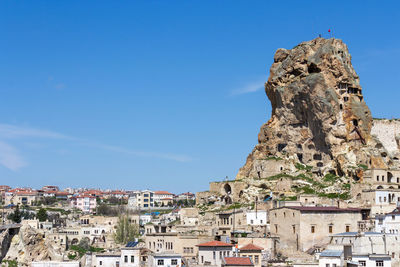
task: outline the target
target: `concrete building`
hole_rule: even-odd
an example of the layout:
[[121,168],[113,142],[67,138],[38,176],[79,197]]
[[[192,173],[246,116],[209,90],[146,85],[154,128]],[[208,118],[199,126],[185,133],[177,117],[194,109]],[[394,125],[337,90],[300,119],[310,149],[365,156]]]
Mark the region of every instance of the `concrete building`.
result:
[[149,265],[149,266],[154,267],[163,267],[182,266],[182,259],[181,255],[174,253],[155,253],[150,256]]
[[357,231],[358,229],[358,222],[363,219],[361,210],[354,208],[341,209],[336,207],[311,207],[298,206],[294,207],[283,207],[270,210],[270,227],[271,233],[280,237],[280,246],[282,249],[291,248],[296,250],[305,251],[314,246],[329,241],[329,236],[335,233]]
[[85,213],[90,213],[94,212],[97,206],[97,204],[96,197],[95,197],[91,195],[83,194],[71,198],[70,201],[70,206],[81,210]]
[[158,206],[167,206],[170,204],[172,205],[174,198],[174,194],[167,191],[155,191],[154,194],[154,203],[157,203]]
[[198,260],[199,264],[204,265],[212,265],[221,266],[224,257],[229,257],[234,256],[234,254],[233,245],[219,241],[212,241],[204,243],[197,245],[198,249],[199,248],[198,256]]
[[4,205],[29,205],[27,206],[35,205],[41,198],[38,193],[37,191],[31,190],[18,190],[14,191],[10,190],[10,191],[4,193]]
[[246,219],[247,225],[255,226],[258,225],[264,226],[267,225],[267,211],[263,210],[257,210],[259,211],[252,210],[246,212]]
[[344,256],[345,260],[361,264],[361,266],[399,266],[400,262],[399,260],[400,256],[400,247],[398,246],[398,242],[399,235],[393,234],[385,234],[373,232],[366,232],[362,233],[356,232],[346,232],[332,235],[329,247],[334,247],[336,248],[341,247],[344,252]]
[[136,267],[140,266],[141,261],[140,256],[140,248],[136,248],[137,242],[129,242],[126,247],[122,248],[120,252],[116,253],[108,253],[96,254],[94,262],[95,263],[94,267]]
[[326,250],[322,252],[321,251],[319,258],[319,267],[343,267],[345,266],[344,255],[343,250]]
[[154,192],[149,190],[144,190],[142,191],[135,191],[130,194],[128,201],[128,206],[133,209],[149,209],[153,207],[154,207]]
[[377,232],[384,233],[388,233],[399,234],[400,232],[400,209],[396,207],[396,209],[389,213],[382,215],[376,215],[375,220],[375,231]]

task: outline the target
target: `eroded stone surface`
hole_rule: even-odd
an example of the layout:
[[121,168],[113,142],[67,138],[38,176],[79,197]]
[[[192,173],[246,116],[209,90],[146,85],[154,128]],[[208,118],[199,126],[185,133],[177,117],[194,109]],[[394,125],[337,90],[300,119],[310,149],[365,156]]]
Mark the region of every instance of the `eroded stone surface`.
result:
[[288,169],[297,162],[314,167],[313,171],[323,175],[329,172],[341,176],[345,175],[356,177],[358,172],[353,169],[360,165],[364,165],[370,168],[385,168],[392,167],[393,163],[386,150],[379,140],[371,135],[372,119],[371,113],[364,100],[359,79],[351,63],[351,56],[346,45],[339,39],[328,39],[318,38],[307,42],[302,43],[290,50],[278,49],[275,55],[268,80],[265,85],[265,90],[272,106],[272,114],[270,120],[262,126],[258,138],[258,143],[248,157],[246,163],[238,172],[236,179],[257,178],[264,178],[271,169],[271,163],[265,160],[272,156],[282,158],[281,167]]

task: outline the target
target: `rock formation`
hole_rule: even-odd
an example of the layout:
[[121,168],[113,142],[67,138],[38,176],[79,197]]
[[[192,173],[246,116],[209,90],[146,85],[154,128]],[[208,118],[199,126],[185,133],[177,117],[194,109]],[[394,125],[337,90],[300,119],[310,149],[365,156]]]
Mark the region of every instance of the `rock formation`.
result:
[[276,199],[283,200],[293,200],[304,194],[315,195],[330,201],[339,199],[345,201],[355,198],[363,189],[370,189],[377,176],[372,170],[379,169],[387,175],[388,182],[396,174],[396,180],[400,178],[400,121],[373,120],[369,109],[364,100],[359,78],[351,63],[351,56],[346,45],[341,40],[318,38],[301,44],[290,50],[278,49],[275,55],[268,80],[265,84],[265,90],[272,106],[271,118],[261,128],[258,138],[258,143],[249,155],[245,164],[239,171],[234,181],[220,181],[210,183],[210,191],[196,194],[197,203],[223,205],[235,202],[248,203],[255,199],[262,200]]
[[359,79],[351,63],[351,56],[346,45],[339,39],[328,39],[318,38],[301,44],[290,50],[278,49],[275,55],[268,80],[265,85],[265,90],[272,106],[272,114],[270,120],[262,126],[258,138],[258,143],[249,156],[246,163],[239,171],[236,179],[253,178],[264,178],[268,169],[265,159],[271,156],[282,158],[285,162],[300,163],[313,167],[313,172],[321,175],[331,173],[356,177],[360,175],[356,170],[359,165],[371,168],[390,168],[394,163],[379,140],[371,135],[372,120],[371,113],[364,100]]
[[20,229],[19,233],[12,238],[10,247],[6,256],[4,259],[7,260],[14,260],[18,262],[18,266],[29,266],[32,261],[46,261],[53,260],[57,261],[63,260],[63,252],[66,250],[62,248],[56,243],[46,239],[44,234],[39,232],[28,225],[23,225]]

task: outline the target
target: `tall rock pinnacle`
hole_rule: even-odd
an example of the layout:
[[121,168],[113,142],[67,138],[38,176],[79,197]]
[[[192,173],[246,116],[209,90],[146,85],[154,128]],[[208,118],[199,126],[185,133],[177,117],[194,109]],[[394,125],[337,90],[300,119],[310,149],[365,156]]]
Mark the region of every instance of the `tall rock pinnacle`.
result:
[[265,90],[272,106],[272,114],[270,120],[262,126],[258,138],[258,143],[239,172],[236,178],[259,178],[263,176],[264,168],[262,161],[271,156],[278,157],[293,163],[301,163],[311,166],[320,173],[333,172],[339,175],[344,175],[355,166],[360,165],[371,167],[387,167],[391,164],[390,159],[381,158],[382,151],[375,149],[377,141],[371,135],[372,120],[371,113],[364,100],[358,76],[351,63],[351,56],[346,45],[339,39],[328,39],[318,38],[301,44],[290,50],[278,49],[275,54],[269,78],[265,85]]

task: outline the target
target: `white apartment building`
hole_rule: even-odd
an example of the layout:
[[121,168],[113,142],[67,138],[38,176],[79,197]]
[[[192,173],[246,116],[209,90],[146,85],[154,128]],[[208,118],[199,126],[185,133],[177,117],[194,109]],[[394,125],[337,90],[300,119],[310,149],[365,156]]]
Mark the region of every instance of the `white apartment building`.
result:
[[246,221],[248,225],[253,225],[251,226],[260,225],[266,225],[267,223],[267,211],[265,210],[259,210],[257,211],[253,210],[251,211],[247,211],[246,214]]
[[141,191],[135,191],[131,193],[129,198],[128,201],[128,206],[133,209],[149,209],[153,207],[154,207],[154,192],[149,190],[145,190]]

